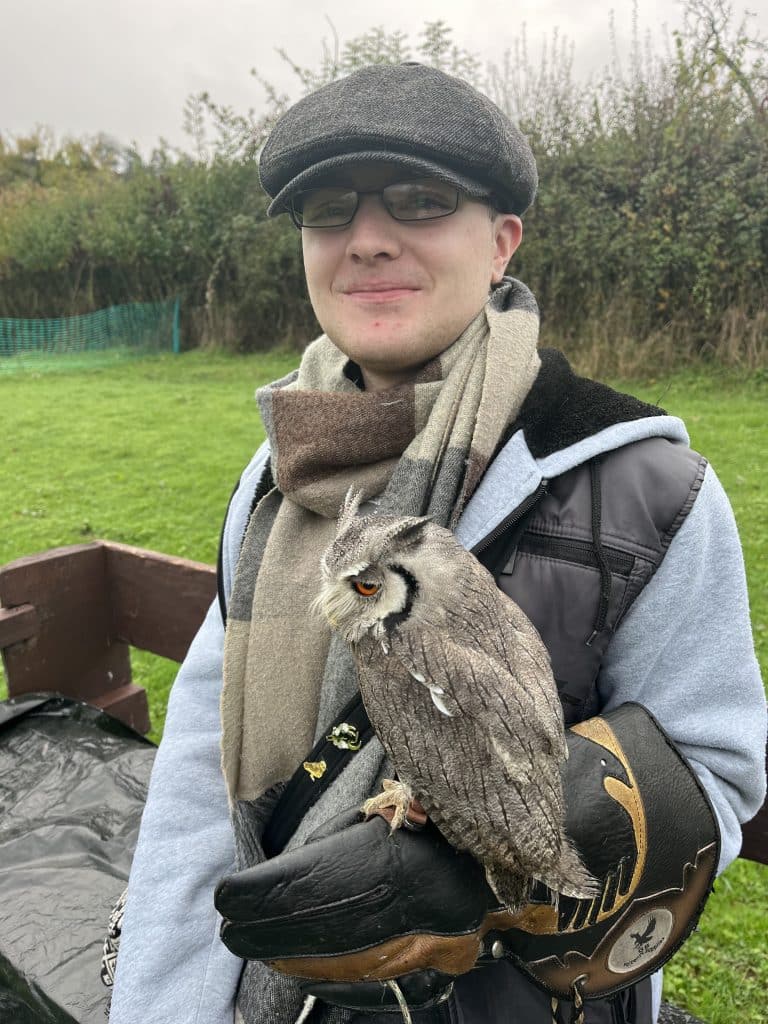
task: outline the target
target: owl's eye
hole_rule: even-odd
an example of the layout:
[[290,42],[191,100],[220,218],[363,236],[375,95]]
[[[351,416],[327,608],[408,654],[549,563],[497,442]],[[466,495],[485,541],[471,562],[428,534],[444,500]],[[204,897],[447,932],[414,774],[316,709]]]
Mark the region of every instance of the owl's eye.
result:
[[380,587],[379,584],[366,582],[359,580],[352,580],[354,588],[360,595],[368,597],[374,595],[379,591]]

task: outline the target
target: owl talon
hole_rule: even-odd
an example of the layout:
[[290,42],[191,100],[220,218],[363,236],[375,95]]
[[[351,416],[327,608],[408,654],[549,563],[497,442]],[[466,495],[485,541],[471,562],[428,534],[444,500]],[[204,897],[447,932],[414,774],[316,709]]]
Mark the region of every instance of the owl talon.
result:
[[366,818],[378,814],[388,819],[392,832],[406,824],[406,815],[414,797],[410,787],[406,784],[395,780],[383,779],[383,791],[365,801],[361,809]]

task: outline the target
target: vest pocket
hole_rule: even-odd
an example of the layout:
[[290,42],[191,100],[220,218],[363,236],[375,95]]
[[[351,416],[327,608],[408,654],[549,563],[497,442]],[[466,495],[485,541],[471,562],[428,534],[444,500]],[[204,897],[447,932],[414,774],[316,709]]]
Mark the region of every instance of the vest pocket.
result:
[[595,684],[603,657],[626,603],[628,591],[636,571],[635,554],[603,544],[600,559],[591,541],[551,535],[531,529],[521,536],[514,556],[508,561],[498,579],[499,587],[522,608],[538,631],[549,653],[554,676],[557,681],[567,725],[589,716],[596,704]]
[[[561,538],[546,534],[529,531],[524,534],[515,552],[501,572],[510,573],[514,570],[515,557],[518,553],[551,558],[593,568],[599,569],[599,561],[593,543],[569,538]],[[626,577],[630,575],[634,565],[634,556],[619,549],[602,544],[601,546],[604,557],[612,573]]]

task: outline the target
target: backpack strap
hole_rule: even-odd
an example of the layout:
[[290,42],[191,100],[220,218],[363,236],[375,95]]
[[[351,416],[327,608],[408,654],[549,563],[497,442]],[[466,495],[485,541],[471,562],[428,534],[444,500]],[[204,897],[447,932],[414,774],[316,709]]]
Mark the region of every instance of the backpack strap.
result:
[[226,627],[227,619],[227,601],[224,584],[223,566],[224,548],[224,537],[226,525],[229,514],[235,495],[239,488],[242,478],[238,478],[237,483],[232,491],[227,505],[227,509],[222,526],[219,538],[216,569],[217,591],[218,603],[223,625]]
[[[225,532],[232,503],[242,481],[242,476],[235,486],[230,497],[219,537],[217,561],[217,591],[219,607],[223,625],[226,627],[227,621],[227,598],[223,574],[224,540]],[[248,524],[257,504],[274,486],[274,482],[271,470],[271,462],[268,458],[261,473],[257,486],[252,499],[245,527],[240,542],[240,549],[244,540]]]

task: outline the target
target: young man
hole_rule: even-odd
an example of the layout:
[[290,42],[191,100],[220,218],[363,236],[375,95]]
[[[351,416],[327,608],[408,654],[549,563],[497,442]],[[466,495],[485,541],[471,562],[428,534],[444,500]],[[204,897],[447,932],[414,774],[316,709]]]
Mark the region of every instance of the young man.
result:
[[[221,592],[192,647],[172,693],[133,866],[111,1015],[112,1024],[358,1022],[394,1019],[392,1011],[425,1022],[653,1022],[658,1012],[661,980],[648,976],[677,948],[695,922],[714,874],[738,855],[741,822],[753,815],[764,798],[765,701],[752,643],[741,552],[729,504],[710,466],[689,448],[681,421],[573,373],[559,352],[536,352],[537,308],[528,289],[504,273],[522,238],[521,216],[535,197],[536,166],[526,141],[493,104],[462,82],[418,64],[366,68],[301,100],[279,121],[262,154],[260,170],[273,215],[288,212],[301,228],[308,291],[324,335],[306,349],[298,371],[257,394],[269,439],[245,471],[230,506],[222,538]],[[533,621],[548,648],[569,731],[570,758],[563,777],[570,835],[602,889],[599,900],[555,900],[539,887],[516,915],[497,906],[475,861],[451,849],[432,825],[392,834],[381,817],[362,822],[357,808],[392,770],[360,709],[351,655],[309,609],[319,584],[318,565],[350,483],[380,510],[430,515],[473,551]]]

